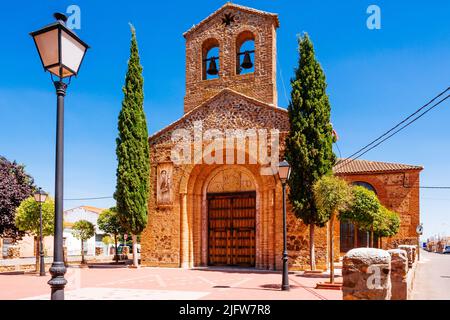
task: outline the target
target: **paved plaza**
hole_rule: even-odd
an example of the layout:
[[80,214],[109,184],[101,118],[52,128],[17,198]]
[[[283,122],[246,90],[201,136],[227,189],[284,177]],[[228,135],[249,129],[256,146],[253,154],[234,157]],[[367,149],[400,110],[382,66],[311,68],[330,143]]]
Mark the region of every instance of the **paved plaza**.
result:
[[[342,300],[342,291],[334,290],[320,290],[314,288],[317,282],[326,281],[326,277],[322,276],[307,277],[301,272],[291,272],[290,277],[291,290],[287,292],[280,291],[281,273],[238,269],[196,269],[192,270],[161,268],[143,268],[137,269],[105,267],[101,268],[69,268],[66,277],[68,284],[66,288],[66,300],[73,300],[218,300],[293,300],[297,299],[306,300]],[[49,288],[47,282],[51,276],[41,277],[31,273],[27,274],[0,274],[0,299],[14,300],[19,299],[49,299]],[[341,281],[339,275],[336,280]]]

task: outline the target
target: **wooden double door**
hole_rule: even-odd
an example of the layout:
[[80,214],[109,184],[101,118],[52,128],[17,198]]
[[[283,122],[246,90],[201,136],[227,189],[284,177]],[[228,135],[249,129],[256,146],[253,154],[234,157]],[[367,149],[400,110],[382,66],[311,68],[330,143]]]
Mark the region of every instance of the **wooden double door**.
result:
[[255,267],[256,243],[256,192],[243,192],[240,193],[208,194],[207,198],[208,202],[208,264],[214,266],[232,266]]

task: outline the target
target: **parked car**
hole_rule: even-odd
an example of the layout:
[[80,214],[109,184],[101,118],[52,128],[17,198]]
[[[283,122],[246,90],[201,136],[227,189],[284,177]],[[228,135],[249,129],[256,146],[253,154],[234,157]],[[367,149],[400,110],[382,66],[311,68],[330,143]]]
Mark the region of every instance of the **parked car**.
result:
[[[125,245],[124,244],[120,244],[119,246],[118,244],[118,253],[121,254],[122,254],[123,249]],[[127,244],[127,245],[129,248],[129,252],[132,253],[132,246],[131,244]],[[137,244],[137,252],[140,253],[141,245],[139,244]]]
[[445,248],[444,248],[442,253],[445,254],[450,253],[450,246],[445,246]]

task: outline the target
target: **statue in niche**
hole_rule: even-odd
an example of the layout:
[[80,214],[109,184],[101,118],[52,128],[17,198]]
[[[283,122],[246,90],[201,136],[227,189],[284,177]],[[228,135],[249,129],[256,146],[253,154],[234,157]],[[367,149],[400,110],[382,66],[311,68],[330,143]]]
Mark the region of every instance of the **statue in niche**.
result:
[[172,177],[172,163],[166,163],[158,165],[157,188],[157,201],[158,205],[171,205],[173,201],[172,192],[172,183],[171,185]]

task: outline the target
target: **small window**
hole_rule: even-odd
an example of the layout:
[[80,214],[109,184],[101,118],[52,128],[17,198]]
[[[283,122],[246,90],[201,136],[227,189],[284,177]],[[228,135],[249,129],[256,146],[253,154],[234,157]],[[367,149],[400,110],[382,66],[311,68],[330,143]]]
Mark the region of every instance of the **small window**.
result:
[[202,65],[203,63],[202,72],[202,80],[208,80],[215,79],[219,78],[220,68],[220,50],[218,41],[215,39],[210,39],[205,41],[203,45],[202,54]]
[[237,37],[236,42],[236,74],[240,75],[252,73],[255,71],[255,39],[254,34],[248,31],[244,31]]

